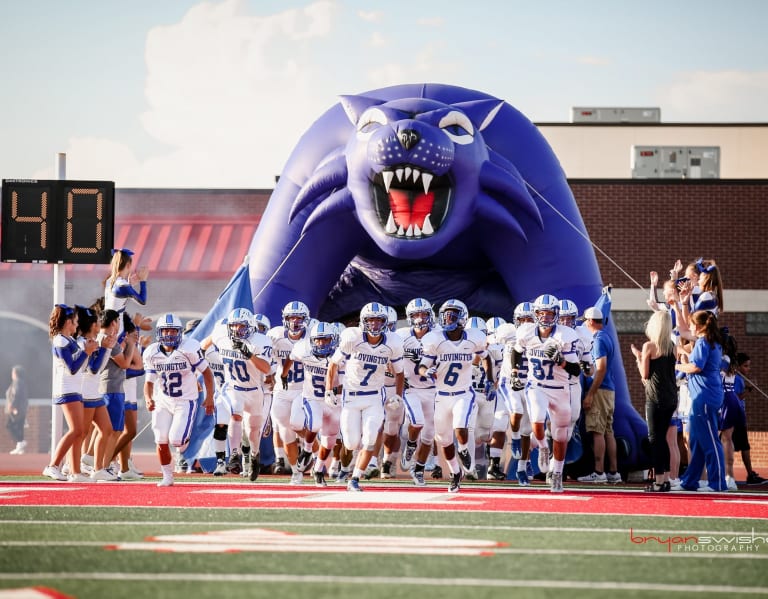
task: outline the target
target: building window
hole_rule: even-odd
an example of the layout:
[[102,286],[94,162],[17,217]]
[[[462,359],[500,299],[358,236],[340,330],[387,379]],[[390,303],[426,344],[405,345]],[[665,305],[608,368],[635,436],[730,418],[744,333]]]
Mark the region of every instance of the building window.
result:
[[647,309],[646,311],[611,311],[611,316],[617,333],[622,334],[640,334],[644,333],[646,324],[651,314]]
[[768,335],[768,312],[747,312],[745,315],[745,331],[747,335]]

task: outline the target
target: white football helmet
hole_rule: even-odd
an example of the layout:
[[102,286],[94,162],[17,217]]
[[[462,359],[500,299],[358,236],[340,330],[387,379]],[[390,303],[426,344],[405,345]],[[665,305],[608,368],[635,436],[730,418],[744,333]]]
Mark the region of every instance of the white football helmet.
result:
[[386,307],[388,318],[388,322],[387,326],[388,330],[392,331],[396,331],[397,322],[398,318],[396,310],[390,306]]
[[568,299],[561,299],[559,302],[559,314],[558,323],[571,328],[575,328],[576,324],[576,320],[579,314],[578,309],[575,303]]
[[261,313],[253,314],[252,325],[253,329],[257,331],[262,334],[266,334],[271,328],[271,321],[266,315]]
[[156,327],[156,339],[162,346],[169,347],[176,349],[180,345],[182,338],[182,331],[183,329],[181,320],[175,315],[171,313],[166,313],[157,320]]
[[326,322],[318,322],[311,327],[309,336],[311,349],[312,353],[317,357],[326,357],[332,355],[337,346],[338,340],[337,330],[334,325]]
[[365,332],[376,336],[380,335],[387,329],[388,317],[386,306],[376,302],[367,303],[361,310],[360,315],[360,328]]
[[291,332],[298,332],[303,331],[308,328],[310,319],[310,313],[308,307],[302,301],[291,301],[283,308],[282,313],[283,324],[286,329]]
[[435,320],[433,308],[430,302],[422,298],[414,298],[406,305],[406,316],[409,327],[419,330],[433,328]]
[[467,330],[472,328],[482,330],[483,334],[488,335],[488,331],[486,323],[482,318],[478,317],[471,317],[467,322],[466,326]]
[[499,326],[506,324],[506,320],[501,317],[496,316],[489,318],[486,322],[486,327],[488,335],[494,335]]
[[559,314],[559,299],[550,294],[542,294],[535,299],[533,303],[534,320],[540,328],[547,329],[552,327],[557,323]]
[[516,307],[513,314],[514,324],[518,326],[523,323],[534,321],[532,302],[521,302]]
[[455,299],[450,299],[443,303],[439,310],[438,317],[438,324],[446,331],[451,331],[456,329],[465,327],[468,316],[468,311],[467,307],[462,301]]
[[253,324],[252,326],[253,315],[251,311],[245,308],[236,308],[227,316],[227,327],[230,340],[244,340],[251,336],[253,332]]

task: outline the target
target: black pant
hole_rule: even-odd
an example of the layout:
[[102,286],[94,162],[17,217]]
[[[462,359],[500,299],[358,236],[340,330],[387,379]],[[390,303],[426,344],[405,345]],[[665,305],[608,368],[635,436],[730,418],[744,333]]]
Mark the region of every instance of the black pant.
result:
[[650,442],[653,466],[655,475],[662,474],[669,471],[670,463],[670,455],[669,448],[666,437],[675,409],[674,407],[668,408],[660,407],[659,404],[651,401],[646,401],[646,419],[648,427],[648,437]]
[[24,433],[25,417],[18,415],[7,415],[6,427],[10,433],[14,441],[18,443],[24,440]]

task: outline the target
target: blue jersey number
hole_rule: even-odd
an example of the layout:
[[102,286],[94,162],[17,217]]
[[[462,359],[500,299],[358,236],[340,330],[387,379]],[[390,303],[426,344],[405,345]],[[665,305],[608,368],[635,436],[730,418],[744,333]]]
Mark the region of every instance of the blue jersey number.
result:
[[288,383],[303,383],[305,377],[304,372],[304,367],[303,363],[294,361],[291,368],[288,373]]
[[174,372],[166,373],[162,373],[163,389],[163,393],[168,397],[174,398],[175,397],[182,397],[182,377],[180,372]]
[[529,363],[529,371],[536,380],[553,380],[553,374],[554,362],[550,360],[542,360],[538,358],[530,358]]
[[225,358],[222,361],[228,368],[231,380],[244,383],[250,381],[250,375],[248,372],[245,361],[237,359]]
[[363,364],[363,367],[366,373],[364,377],[359,384],[362,386],[367,386],[370,378],[377,370],[379,366],[372,364]]
[[444,383],[449,386],[454,386],[457,382],[459,378],[459,372],[463,367],[463,363],[450,363],[448,370],[444,378]]

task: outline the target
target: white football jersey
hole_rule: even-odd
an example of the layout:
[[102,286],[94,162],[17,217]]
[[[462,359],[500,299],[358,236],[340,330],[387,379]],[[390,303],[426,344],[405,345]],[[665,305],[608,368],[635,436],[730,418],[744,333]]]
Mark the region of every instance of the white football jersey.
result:
[[385,386],[387,369],[390,364],[395,374],[403,372],[403,340],[395,333],[389,332],[383,333],[381,341],[373,347],[368,341],[368,336],[358,327],[348,327],[342,334],[339,347],[333,355],[332,360],[335,364],[339,365],[345,362],[344,387],[346,391],[358,392],[363,391],[379,391]]
[[303,339],[294,345],[289,358],[295,363],[303,363],[304,381],[302,391],[302,396],[307,399],[312,399],[322,401],[325,396],[325,382],[330,362],[330,356],[326,357],[321,357],[315,356],[312,352],[310,343],[308,339]]
[[144,367],[147,381],[154,383],[153,395],[155,398],[166,397],[172,400],[196,400],[198,396],[198,386],[196,372],[202,373],[209,368],[202,351],[199,342],[191,338],[183,338],[178,348],[167,354],[163,352],[159,343],[153,343],[144,351],[143,358]]
[[428,367],[437,366],[436,387],[439,392],[456,392],[469,389],[472,382],[472,361],[478,356],[483,359],[487,354],[487,339],[485,334],[478,329],[464,329],[461,338],[457,341],[451,341],[444,331],[431,331],[422,339],[423,355],[421,364]]
[[[289,337],[287,329],[281,325],[271,328],[267,334],[271,341],[272,345],[272,359],[274,360],[276,372],[279,377],[282,372],[283,368],[285,362],[290,356],[295,344],[308,338],[308,329],[305,329],[302,336],[299,340],[294,340]],[[294,361],[288,373],[288,390],[296,391],[302,389],[305,381],[304,366],[302,362],[298,361]]]
[[548,338],[542,339],[539,335],[538,325],[534,323],[524,323],[517,330],[517,339],[514,349],[519,353],[523,353],[528,360],[528,379],[541,385],[559,387],[567,385],[571,377],[563,368],[556,366],[554,362],[546,356],[545,349],[553,345],[557,346],[566,361],[578,363],[577,346],[581,343],[575,331],[567,326],[555,325]]
[[418,373],[421,358],[423,354],[422,339],[417,338],[410,327],[404,327],[397,330],[396,332],[403,340],[404,353],[410,353],[418,357],[419,361],[414,363],[412,359],[404,356],[403,363],[405,379],[409,388],[421,389],[430,388],[434,388],[434,382],[429,378],[422,376]]
[[[264,378],[263,374],[250,359],[246,359],[240,350],[234,348],[234,342],[230,339],[227,328],[215,328],[212,337],[212,341],[218,352],[224,365],[225,380],[237,391],[246,391],[261,388]],[[268,337],[255,331],[244,342],[252,354],[265,360],[271,364],[272,345]]]

